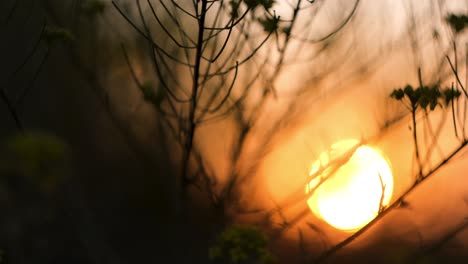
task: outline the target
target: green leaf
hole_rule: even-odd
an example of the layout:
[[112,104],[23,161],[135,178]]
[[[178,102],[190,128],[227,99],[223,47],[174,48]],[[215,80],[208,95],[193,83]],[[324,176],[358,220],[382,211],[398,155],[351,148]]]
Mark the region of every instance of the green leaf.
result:
[[28,181],[37,186],[42,190],[49,191],[55,187],[64,173],[66,162],[66,158],[67,148],[64,142],[55,136],[38,132],[27,132],[16,135],[8,140],[5,145],[2,154],[3,157],[0,162],[0,173],[3,175],[14,175],[18,177],[25,177]]
[[221,233],[217,240],[217,244],[209,249],[209,256],[211,261],[219,261],[219,263],[272,263],[274,259],[267,249],[267,239],[258,228],[251,226],[232,226]]
[[73,41],[75,37],[74,36],[69,30],[60,27],[46,26],[44,30],[43,36],[45,39],[49,44],[53,44],[57,42],[64,42]]
[[212,261],[217,259],[221,257],[222,255],[222,251],[220,247],[216,246],[215,247],[211,247],[209,250],[209,259],[212,260]]

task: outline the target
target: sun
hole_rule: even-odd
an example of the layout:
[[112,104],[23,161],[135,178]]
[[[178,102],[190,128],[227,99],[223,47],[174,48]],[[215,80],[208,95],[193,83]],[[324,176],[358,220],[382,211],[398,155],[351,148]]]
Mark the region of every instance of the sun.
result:
[[389,163],[377,149],[366,145],[358,145],[359,141],[352,139],[338,142],[332,145],[329,151],[321,153],[318,160],[313,163],[309,174],[312,179],[306,186],[306,194],[310,196],[307,201],[308,205],[314,214],[335,228],[346,231],[352,232],[357,230],[375,218],[382,207],[389,205],[393,190],[393,178]]

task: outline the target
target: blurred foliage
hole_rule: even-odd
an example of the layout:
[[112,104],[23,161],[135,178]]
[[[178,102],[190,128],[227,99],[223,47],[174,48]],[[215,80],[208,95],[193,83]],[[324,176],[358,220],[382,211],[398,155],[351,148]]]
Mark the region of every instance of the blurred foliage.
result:
[[456,33],[459,33],[465,29],[468,25],[468,15],[459,15],[451,14],[447,16],[446,19],[447,22]]
[[291,31],[291,26],[289,25],[290,26],[286,26],[282,27],[281,31],[285,34],[288,35],[290,35]]
[[448,105],[451,101],[456,99],[457,98],[461,96],[461,92],[458,90],[450,89],[446,89],[444,90],[443,91],[443,97],[445,100],[445,104]]
[[236,18],[238,18],[239,14],[239,10],[241,2],[238,0],[230,0],[229,3],[231,10],[231,17],[235,19]]
[[243,1],[247,6],[248,8],[253,9],[254,9],[261,6],[262,7],[267,10],[271,9],[275,3],[277,1],[273,0],[243,0]]
[[[271,32],[276,31],[279,27],[279,18],[275,15],[271,15],[270,10],[276,2],[275,0],[229,0],[229,4],[231,12],[231,16],[235,19],[239,17],[239,11],[242,1],[246,5],[248,9],[253,10],[257,9],[258,7],[262,7],[266,12],[264,18],[260,17],[254,19],[262,26],[262,27],[265,32]],[[285,32],[283,28],[283,32]]]
[[0,162],[0,183],[8,177],[21,177],[29,183],[43,191],[51,191],[58,183],[65,170],[66,158],[66,145],[58,138],[49,134],[34,132],[27,132],[18,134],[7,140],[2,148]]
[[408,84],[405,88],[394,89],[390,95],[390,97],[396,100],[400,101],[407,98],[411,105],[411,108],[415,110],[419,107],[427,111],[428,106],[430,110],[434,110],[438,105],[442,107],[441,100],[445,105],[445,106],[449,105],[452,101],[457,99],[462,93],[458,90],[454,90],[453,88],[449,88],[441,89],[438,85],[430,86],[426,86],[415,88]]
[[165,91],[161,88],[156,90],[156,92],[151,81],[145,81],[140,87],[142,93],[145,101],[154,105],[154,106],[158,106],[161,104],[165,97]]
[[279,26],[279,17],[266,17],[264,18],[259,18],[258,21],[261,25],[262,26],[264,31],[267,32],[273,32],[277,30]]
[[83,2],[81,7],[84,13],[89,16],[93,16],[103,14],[106,9],[107,6],[105,2],[100,0],[88,0]]
[[[64,183],[66,174],[69,168],[68,147],[62,140],[57,137],[47,133],[26,131],[5,139],[0,146],[0,245],[3,251],[3,263],[55,263],[54,259],[61,256],[63,250],[70,245],[76,247],[80,246],[70,229],[70,224],[66,222],[67,217],[63,213],[61,206],[63,199],[63,189],[58,187]],[[0,251],[0,260],[2,255]]]
[[261,264],[270,263],[275,263],[274,258],[267,248],[268,241],[265,235],[257,228],[253,226],[232,226],[224,231],[218,238],[216,245],[209,249],[209,259],[215,263],[263,263]]
[[52,45],[58,42],[64,42],[73,41],[75,38],[73,34],[68,30],[64,28],[51,26],[46,26],[44,30],[43,36],[46,41],[47,41],[49,45]]

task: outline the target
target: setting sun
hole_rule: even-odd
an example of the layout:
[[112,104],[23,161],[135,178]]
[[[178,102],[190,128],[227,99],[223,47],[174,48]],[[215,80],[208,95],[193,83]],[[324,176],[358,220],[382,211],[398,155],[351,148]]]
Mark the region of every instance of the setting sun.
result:
[[[378,150],[366,145],[358,146],[358,140],[345,140],[332,145],[330,150],[320,154],[319,158],[313,163],[309,174],[312,179],[306,186],[306,194],[311,195],[308,199],[308,205],[315,215],[334,227],[338,229],[352,232],[362,227],[375,218],[382,206],[388,205],[393,191],[393,178],[389,164]],[[338,160],[347,154],[352,155],[349,159]]]

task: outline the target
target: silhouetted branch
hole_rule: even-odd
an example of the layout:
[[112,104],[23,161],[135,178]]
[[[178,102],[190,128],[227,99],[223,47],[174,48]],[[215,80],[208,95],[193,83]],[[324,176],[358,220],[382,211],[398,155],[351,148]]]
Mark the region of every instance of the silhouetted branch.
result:
[[[189,160],[193,145],[193,141],[195,133],[196,126],[195,113],[198,103],[197,98],[199,86],[198,82],[200,75],[201,60],[202,54],[202,44],[204,36],[204,31],[207,8],[207,4],[208,4],[206,0],[202,0],[201,7],[201,14],[198,23],[198,38],[197,42],[193,78],[191,96],[191,100],[189,108],[188,125],[187,137],[185,143],[185,147],[183,156],[182,161],[182,179],[183,179],[181,191],[181,195],[183,198],[186,194],[187,181],[189,172]],[[198,5],[197,8],[198,11]]]
[[351,19],[355,14],[358,6],[359,6],[360,0],[356,0],[354,5],[352,9],[349,14],[339,26],[324,36],[316,39],[309,39],[293,35],[292,38],[299,41],[309,43],[316,43],[324,41],[328,39],[334,35],[339,32],[348,24]]
[[5,22],[3,22],[7,25],[11,19],[16,10],[17,9],[19,0],[14,0],[13,5],[10,9],[10,10],[5,18]]
[[[18,110],[19,105],[22,101],[26,95],[33,86],[48,56],[48,48],[45,54],[33,74],[31,81],[29,81],[28,86],[20,92],[19,96],[15,102],[9,95],[7,89],[4,87],[0,87],[0,97],[3,102],[6,106],[14,122],[17,129],[23,132],[24,128],[24,125],[19,115]],[[6,85],[10,86],[11,79],[19,73],[33,58],[33,57],[37,52],[43,39],[46,27],[46,22],[44,18],[40,31],[39,35],[35,39],[34,43],[31,47],[27,52],[24,58],[18,66],[14,67],[12,71],[6,81]],[[11,8],[6,17],[5,26],[10,21],[18,7],[18,0],[15,0]]]
[[178,20],[171,15],[171,13],[163,2],[162,0],[159,1],[164,8],[171,19],[175,22],[178,27],[179,31],[183,33],[184,37],[188,40],[193,44],[193,46],[189,46],[181,44],[180,44],[164,25],[159,18],[159,17],[156,13],[154,8],[150,0],[147,0],[153,14],[153,16],[166,34],[179,48],[188,49],[196,49],[197,45],[198,44],[189,37],[189,36],[178,23]]
[[[455,135],[458,139],[457,121],[455,115],[455,108],[454,103],[455,105],[455,100],[452,100],[451,102],[451,106],[452,118],[454,130]],[[453,81],[451,87],[452,93],[454,93],[454,86]]]
[[21,93],[18,97],[16,101],[15,106],[17,108],[21,105],[24,100],[29,92],[33,89],[35,83],[48,57],[50,52],[49,48],[46,48],[46,51],[40,62],[40,63],[35,72],[29,84]]
[[25,58],[23,59],[21,64],[17,67],[14,69],[16,70],[11,73],[10,78],[11,78],[17,74],[31,59],[34,55],[38,49],[40,44],[43,39],[43,35],[46,27],[46,22],[44,19],[43,25],[41,29],[40,33],[31,49],[27,54]]
[[464,93],[466,97],[468,97],[468,93],[465,88],[463,84],[460,79],[458,72],[454,66],[448,55],[446,55],[447,61],[448,61],[453,73],[454,73],[456,79],[461,88]]
[[0,88],[0,97],[7,107],[7,108],[15,123],[16,128],[21,131],[24,129],[23,123],[22,122],[17,112],[5,91],[3,88]]

